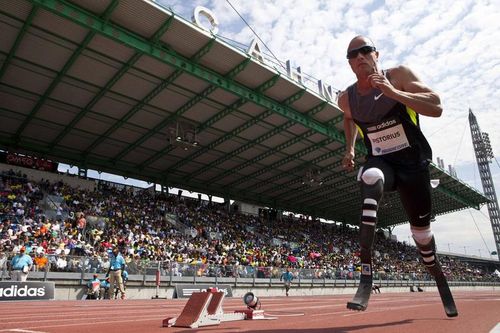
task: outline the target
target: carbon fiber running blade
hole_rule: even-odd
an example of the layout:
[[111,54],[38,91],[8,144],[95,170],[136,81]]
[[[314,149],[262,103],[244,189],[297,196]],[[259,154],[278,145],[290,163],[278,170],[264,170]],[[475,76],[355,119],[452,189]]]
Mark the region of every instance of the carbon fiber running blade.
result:
[[361,276],[360,282],[356,293],[352,301],[347,303],[347,308],[352,310],[361,311],[365,311],[368,305],[368,302],[371,295],[372,289],[372,275],[368,276]]
[[443,273],[436,277],[436,283],[446,314],[449,317],[454,317],[458,316],[458,312],[451,292],[448,285],[446,278]]
[[357,303],[352,302],[348,302],[347,304],[347,308],[351,310],[360,311],[365,311],[367,307],[367,306]]

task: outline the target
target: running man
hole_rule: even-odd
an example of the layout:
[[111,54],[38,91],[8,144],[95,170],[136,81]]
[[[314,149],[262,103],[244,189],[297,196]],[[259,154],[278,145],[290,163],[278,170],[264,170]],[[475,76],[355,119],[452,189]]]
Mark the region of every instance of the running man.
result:
[[450,318],[458,315],[452,295],[435,253],[436,249],[434,237],[430,227],[430,222],[432,215],[429,164],[432,159],[432,151],[419,126],[419,115],[434,117],[441,117],[442,109],[439,96],[427,86],[406,66],[400,66],[386,70],[380,69],[378,65],[379,53],[370,39],[363,36],[356,36],[350,43],[347,50],[347,58],[352,70],[356,76],[357,81],[340,94],[338,103],[344,114],[344,127],[346,138],[346,152],[342,162],[345,169],[354,170],[355,143],[358,130],[368,151],[366,161],[359,171],[357,179],[361,182],[362,206],[362,214],[360,224],[360,238],[362,274],[357,292],[352,301],[347,304],[348,309],[364,311],[367,307],[372,288],[372,264],[371,255],[379,204],[384,192],[398,190],[402,204],[409,218],[411,231],[424,265],[436,280],[446,313]]

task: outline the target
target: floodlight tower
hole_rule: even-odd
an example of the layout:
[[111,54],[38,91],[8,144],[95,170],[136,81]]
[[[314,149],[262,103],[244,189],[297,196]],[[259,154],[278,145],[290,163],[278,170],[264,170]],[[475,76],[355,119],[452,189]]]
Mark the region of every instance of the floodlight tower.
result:
[[478,167],[485,196],[490,200],[487,204],[490,219],[496,246],[496,251],[500,259],[500,212],[497,198],[489,165],[493,158],[493,153],[488,134],[484,132],[481,132],[475,116],[469,107],[469,121],[472,139],[477,162]]

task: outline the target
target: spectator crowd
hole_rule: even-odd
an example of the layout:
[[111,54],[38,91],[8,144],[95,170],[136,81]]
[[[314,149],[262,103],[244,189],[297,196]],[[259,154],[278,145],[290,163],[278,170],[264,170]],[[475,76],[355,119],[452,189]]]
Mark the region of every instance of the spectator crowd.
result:
[[[109,253],[117,246],[125,259],[128,273],[141,272],[158,260],[177,275],[182,275],[187,266],[197,275],[212,276],[217,274],[227,276],[258,274],[258,277],[279,276],[285,267],[307,270],[313,278],[337,278],[352,277],[359,268],[358,232],[355,227],[322,223],[318,220],[293,216],[247,215],[231,211],[230,206],[155,191],[151,189],[140,189],[128,186],[114,186],[100,181],[94,191],[73,188],[61,181],[52,183],[47,180],[36,182],[12,170],[1,175],[0,187],[0,272],[8,263],[7,258],[22,248],[31,256],[36,270],[79,271],[98,273],[107,272],[110,266]],[[382,278],[423,278],[427,273],[419,263],[415,247],[386,237],[383,232],[378,232],[374,248],[373,270]],[[445,272],[451,280],[486,281],[496,278],[482,266],[474,266],[469,262],[453,257],[442,256],[441,261]]]

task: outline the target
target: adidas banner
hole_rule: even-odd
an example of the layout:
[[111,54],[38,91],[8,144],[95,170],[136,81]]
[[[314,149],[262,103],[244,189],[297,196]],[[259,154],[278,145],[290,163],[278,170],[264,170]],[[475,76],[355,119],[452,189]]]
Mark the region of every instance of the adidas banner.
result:
[[26,300],[50,300],[54,299],[54,292],[55,286],[54,282],[14,282],[4,281],[0,283],[0,301],[10,301],[17,300],[15,301]]

